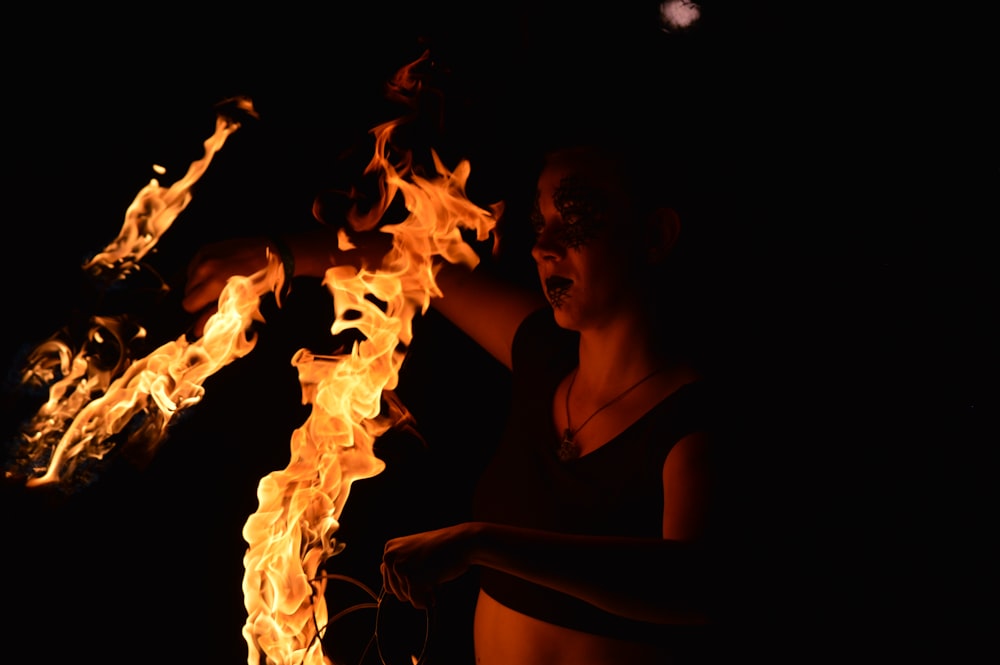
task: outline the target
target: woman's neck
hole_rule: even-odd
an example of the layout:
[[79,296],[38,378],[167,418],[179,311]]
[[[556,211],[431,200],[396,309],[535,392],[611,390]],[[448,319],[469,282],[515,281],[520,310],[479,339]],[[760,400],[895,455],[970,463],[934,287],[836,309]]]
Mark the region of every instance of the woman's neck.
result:
[[576,380],[579,384],[598,388],[602,386],[611,388],[637,380],[655,370],[663,368],[670,364],[669,359],[654,342],[648,326],[637,320],[619,320],[606,326],[581,331],[579,345],[579,368]]

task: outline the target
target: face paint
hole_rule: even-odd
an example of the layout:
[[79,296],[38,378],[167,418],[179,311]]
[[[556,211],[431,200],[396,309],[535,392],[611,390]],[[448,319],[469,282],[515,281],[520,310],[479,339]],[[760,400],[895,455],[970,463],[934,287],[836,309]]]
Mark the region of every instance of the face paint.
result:
[[553,202],[564,223],[559,228],[559,240],[566,248],[579,248],[585,246],[599,235],[606,225],[606,215],[607,205],[600,193],[590,188],[580,179],[571,176],[562,179],[553,196]]
[[572,284],[571,280],[558,276],[552,276],[545,280],[546,296],[553,308],[558,309],[562,306],[567,296],[569,289]]
[[[602,195],[586,185],[583,180],[570,176],[563,178],[553,194],[553,204],[559,214],[560,222],[553,225],[551,239],[562,247],[578,249],[587,245],[607,226],[605,213],[607,206]],[[540,211],[540,192],[536,197],[530,217],[531,225],[537,237],[545,230],[545,219]]]

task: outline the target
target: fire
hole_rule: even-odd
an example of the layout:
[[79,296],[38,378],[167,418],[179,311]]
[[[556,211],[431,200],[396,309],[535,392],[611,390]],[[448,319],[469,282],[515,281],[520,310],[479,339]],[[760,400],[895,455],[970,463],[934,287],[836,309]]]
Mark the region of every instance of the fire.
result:
[[[322,281],[334,300],[333,336],[348,333],[357,338],[348,351],[320,356],[302,348],[291,359],[298,372],[303,403],[312,405],[310,416],[291,436],[291,460],[286,468],[266,475],[258,485],[258,510],[247,519],[242,532],[247,544],[243,590],[248,617],[243,630],[251,663],[318,665],[328,662],[320,641],[329,619],[325,605],[326,578],[320,567],[344,547],[334,537],[353,482],[380,474],[385,464],[374,453],[374,440],[403,420],[406,412],[393,393],[412,336],[414,316],[426,313],[432,296],[441,294],[435,282],[437,258],[474,267],[479,259],[462,234],[471,231],[478,242],[488,239],[502,210],[500,203],[487,210],[472,203],[464,194],[471,167],[466,160],[450,171],[432,149],[432,175],[415,172],[409,152],[393,154],[389,139],[405,117],[374,127],[375,151],[364,173],[379,177],[381,199],[366,212],[352,211],[348,221],[355,230],[374,230],[396,198],[402,196],[407,215],[403,221],[379,227],[392,236],[392,247],[377,270],[331,267]],[[258,304],[266,293],[282,293],[284,274],[279,258],[270,256],[266,268],[251,276],[231,278],[220,296],[218,310],[206,323],[203,336],[192,343],[183,335],[132,363],[128,350],[146,331],[122,318],[94,319],[89,342],[76,356],[57,336],[37,348],[23,380],[51,383],[50,396],[25,435],[32,460],[50,459],[28,483],[29,487],[59,482],[89,459],[101,459],[124,438],[155,447],[175,415],[201,401],[205,379],[251,351],[256,343],[251,326],[262,319]],[[154,179],[136,196],[119,237],[83,267],[96,277],[122,279],[135,269],[192,198],[189,190],[238,124],[220,115],[215,132],[205,143],[205,157],[193,163],[186,176],[166,190]],[[400,70],[390,89],[400,99],[414,98],[422,83],[415,70],[428,54]],[[109,342],[117,351],[110,363],[98,350]],[[237,100],[238,109],[253,115],[251,104]]]
[[[76,352],[68,330],[58,332],[31,351],[20,379],[24,385],[48,386],[48,398],[23,429],[18,461],[31,486],[55,483],[81,473],[90,461],[102,459],[119,444],[123,430],[130,429],[126,443],[154,449],[162,439],[172,415],[200,399],[200,381],[234,358],[246,353],[248,341],[237,341],[234,329],[253,316],[244,310],[261,294],[249,295],[247,285],[234,284],[231,291],[251,300],[246,303],[232,303],[232,310],[215,321],[213,334],[190,346],[183,338],[160,348],[133,366],[132,362],[147,331],[126,316],[92,316],[85,341]],[[118,237],[82,266],[89,276],[107,283],[124,280],[135,270],[192,199],[191,188],[199,180],[229,136],[241,126],[236,116],[258,117],[249,98],[236,98],[219,104],[214,133],[203,142],[204,156],[191,163],[186,174],[169,187],[162,187],[155,178],[140,190],[128,208]],[[251,279],[251,293],[266,287],[276,278],[259,275]],[[153,166],[156,173],[164,173],[163,167]],[[227,294],[229,301],[238,296]]]
[[[245,558],[244,594],[248,617],[243,633],[249,648],[249,663],[317,665],[326,661],[320,640],[328,619],[324,596],[327,582],[319,570],[326,560],[343,549],[334,537],[353,482],[379,474],[385,465],[373,452],[374,441],[401,418],[403,411],[391,397],[411,338],[413,317],[426,312],[432,296],[440,293],[435,283],[435,257],[475,267],[479,257],[463,239],[462,230],[475,231],[477,241],[487,239],[502,209],[496,205],[490,212],[471,203],[464,193],[471,166],[465,160],[450,172],[432,150],[434,175],[426,178],[414,172],[408,154],[393,162],[389,150],[391,133],[402,121],[393,121],[374,128],[376,150],[366,172],[379,174],[382,198],[369,215],[351,215],[353,228],[372,228],[394,197],[402,195],[408,215],[401,223],[383,225],[381,231],[392,235],[392,248],[376,271],[343,266],[332,267],[323,281],[333,297],[335,320],[330,330],[334,336],[351,330],[363,336],[346,353],[322,357],[301,349],[291,361],[298,370],[304,403],[313,405],[308,420],[292,434],[290,465],[263,478],[258,487],[259,508],[245,523],[243,534],[249,545]],[[395,81],[412,94],[420,79],[409,76],[418,61],[401,70]]]
[[[281,288],[284,277],[279,259],[272,257],[267,268],[249,277],[235,277],[229,280],[219,299],[219,309],[206,323],[204,335],[191,344],[183,335],[128,366],[120,377],[114,380],[102,395],[86,403],[72,420],[57,444],[45,474],[27,481],[28,487],[58,482],[65,469],[72,470],[78,462],[88,458],[101,458],[116,445],[115,437],[129,427],[128,440],[155,447],[164,437],[169,424],[179,412],[199,402],[204,394],[203,383],[210,376],[234,360],[250,353],[257,338],[249,331],[253,322],[262,320],[258,308],[260,298],[267,293]],[[81,380],[78,392],[85,396],[94,386]]]
[[[123,226],[117,237],[82,267],[91,274],[97,276],[109,273],[118,278],[124,278],[152,250],[163,235],[192,200],[191,188],[204,174],[216,153],[222,148],[229,136],[242,125],[235,117],[239,115],[257,116],[250,99],[235,98],[220,104],[214,133],[203,142],[204,152],[203,157],[191,163],[186,174],[168,188],[163,188],[155,178],[142,188],[127,209]],[[154,164],[154,171],[162,174],[164,168]]]

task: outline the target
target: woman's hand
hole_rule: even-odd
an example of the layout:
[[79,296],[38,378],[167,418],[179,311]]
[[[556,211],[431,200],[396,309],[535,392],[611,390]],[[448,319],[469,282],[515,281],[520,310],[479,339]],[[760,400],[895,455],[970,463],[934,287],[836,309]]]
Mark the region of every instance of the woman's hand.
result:
[[411,603],[416,609],[426,609],[434,604],[434,589],[442,583],[458,578],[470,568],[473,539],[476,530],[472,524],[460,524],[453,526],[393,539],[386,543],[381,570],[385,589],[399,599]]
[[233,276],[250,276],[267,267],[270,242],[267,237],[251,237],[227,240],[207,245],[197,252],[188,266],[184,297],[180,305],[188,312],[200,314],[193,328],[194,335],[198,336],[202,334],[205,322],[217,309],[218,299],[229,278]]

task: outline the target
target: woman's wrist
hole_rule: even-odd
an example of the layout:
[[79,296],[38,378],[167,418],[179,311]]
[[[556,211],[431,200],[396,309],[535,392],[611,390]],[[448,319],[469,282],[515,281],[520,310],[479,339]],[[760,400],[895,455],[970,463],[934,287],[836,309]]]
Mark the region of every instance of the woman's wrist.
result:
[[489,547],[488,542],[489,540],[490,524],[486,522],[467,522],[463,524],[463,532],[467,559],[470,565],[483,565],[488,559],[487,552]]

